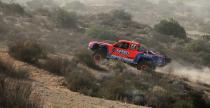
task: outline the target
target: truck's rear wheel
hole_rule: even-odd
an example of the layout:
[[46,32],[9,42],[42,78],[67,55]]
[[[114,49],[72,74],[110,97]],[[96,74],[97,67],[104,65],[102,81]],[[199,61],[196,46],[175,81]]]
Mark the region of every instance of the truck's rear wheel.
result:
[[155,65],[152,63],[148,61],[142,61],[137,64],[137,69],[143,71],[150,72],[155,70]]

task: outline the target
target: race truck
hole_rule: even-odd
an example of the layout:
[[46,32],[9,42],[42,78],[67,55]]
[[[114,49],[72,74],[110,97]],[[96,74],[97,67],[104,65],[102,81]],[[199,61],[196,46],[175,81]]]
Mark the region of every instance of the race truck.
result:
[[147,71],[151,71],[155,70],[156,67],[161,67],[166,65],[171,61],[170,58],[166,57],[166,56],[156,52],[150,50],[146,50],[140,43],[132,41],[123,40],[119,40],[119,41],[113,44],[107,42],[97,41],[93,41],[89,42],[88,48],[94,52],[93,54],[93,58],[95,62],[95,63],[99,63],[102,59],[113,59],[117,60],[130,64],[134,66],[139,70]]

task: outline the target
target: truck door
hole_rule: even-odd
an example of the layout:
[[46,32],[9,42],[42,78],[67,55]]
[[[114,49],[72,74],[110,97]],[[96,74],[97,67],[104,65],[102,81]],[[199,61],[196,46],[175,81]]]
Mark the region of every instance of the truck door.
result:
[[119,59],[120,58],[124,59],[122,58],[128,58],[129,54],[129,50],[128,52],[129,47],[129,43],[125,42],[120,42],[116,44],[115,44],[112,50],[112,54],[111,55]]

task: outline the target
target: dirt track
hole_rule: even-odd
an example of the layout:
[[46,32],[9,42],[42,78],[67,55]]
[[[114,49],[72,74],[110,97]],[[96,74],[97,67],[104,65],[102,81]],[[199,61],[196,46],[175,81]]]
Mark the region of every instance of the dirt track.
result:
[[58,77],[60,76],[53,75],[48,72],[25,63],[14,59],[7,54],[9,53],[4,52],[0,52],[0,58],[6,62],[13,62],[16,68],[22,69],[26,69],[28,71],[30,75],[29,76],[30,78],[33,82],[33,90],[34,88],[33,94],[40,95],[43,97],[44,108],[146,108],[144,107],[138,106],[130,104],[126,104],[121,102],[115,101],[106,100],[92,97],[85,96],[81,94],[74,92],[71,91],[64,86],[62,86],[63,82],[63,77]]

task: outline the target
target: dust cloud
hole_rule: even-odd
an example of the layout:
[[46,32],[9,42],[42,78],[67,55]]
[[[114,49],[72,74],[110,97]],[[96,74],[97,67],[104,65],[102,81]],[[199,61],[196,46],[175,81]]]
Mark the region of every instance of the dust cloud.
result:
[[188,80],[193,82],[197,82],[210,85],[210,68],[206,67],[196,68],[192,66],[188,65],[184,65],[177,62],[173,62],[171,63],[165,67],[161,68],[158,68],[157,71],[163,73],[168,72],[168,74],[172,74],[183,78],[188,79]]

